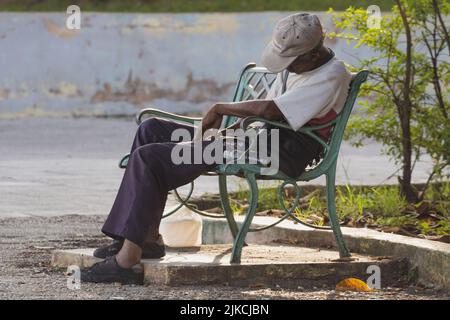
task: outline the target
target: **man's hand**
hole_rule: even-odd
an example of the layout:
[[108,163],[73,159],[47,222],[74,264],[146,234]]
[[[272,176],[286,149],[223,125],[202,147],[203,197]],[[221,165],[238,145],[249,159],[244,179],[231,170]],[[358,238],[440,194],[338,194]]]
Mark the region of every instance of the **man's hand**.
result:
[[223,115],[218,113],[217,110],[217,105],[214,105],[207,113],[203,118],[202,121],[202,130],[203,134],[209,129],[218,129],[220,128],[223,117]]
[[250,101],[226,103],[216,103],[207,113],[202,120],[202,131],[203,135],[208,129],[219,129],[224,115],[229,116],[234,116],[238,118],[244,118],[250,116],[255,116],[264,118],[268,120],[282,120],[284,119],[283,115],[273,100],[250,100]]

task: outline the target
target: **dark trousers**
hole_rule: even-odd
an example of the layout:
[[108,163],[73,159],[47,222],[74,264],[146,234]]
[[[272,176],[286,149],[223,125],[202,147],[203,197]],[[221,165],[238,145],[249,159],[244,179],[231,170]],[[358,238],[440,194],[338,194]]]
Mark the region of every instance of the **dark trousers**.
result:
[[[193,136],[194,127],[160,119],[152,118],[141,123],[136,133],[131,149],[129,161],[111,211],[102,229],[103,233],[115,239],[127,239],[142,247],[147,234],[157,234],[169,191],[193,181],[204,172],[212,171],[217,164],[207,164],[203,162],[195,165],[194,158],[194,142],[184,142],[191,151],[191,164],[187,163],[175,164],[172,160],[172,150],[178,143],[170,141],[172,133],[175,129],[184,128]],[[304,134],[294,138],[280,133],[280,170],[285,173],[294,177],[301,174],[309,162],[316,157],[321,148],[320,144]],[[201,146],[201,152],[212,141],[202,141]]]
[[[107,219],[102,229],[103,233],[115,239],[127,239],[142,247],[148,233],[158,230],[168,195],[168,191],[189,183],[205,172],[212,170],[217,164],[174,164],[171,158],[172,150],[176,143],[171,141],[171,135],[174,130],[180,128],[187,129],[193,137],[194,127],[160,119],[152,118],[144,121],[138,127],[132,146],[128,163],[114,203]],[[187,143],[193,151],[194,143]],[[205,141],[203,145],[209,143]]]

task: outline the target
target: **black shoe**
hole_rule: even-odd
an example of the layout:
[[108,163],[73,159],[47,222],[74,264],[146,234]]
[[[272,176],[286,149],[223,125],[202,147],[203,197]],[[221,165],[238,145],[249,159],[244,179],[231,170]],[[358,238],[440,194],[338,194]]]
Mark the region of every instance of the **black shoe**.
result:
[[149,244],[145,244],[142,251],[142,259],[158,259],[164,257],[166,253],[165,250],[165,245],[163,239],[161,235],[159,235],[157,241],[153,243]]
[[120,250],[123,244],[123,240],[113,240],[112,244],[95,249],[94,254],[93,252],[94,257],[104,259],[108,257],[111,257],[117,254]]
[[[151,244],[146,244],[142,250],[142,259],[157,259],[161,258],[165,256],[165,245],[163,239],[160,234],[156,242]],[[123,240],[113,240],[112,244],[102,247],[96,249],[93,254],[95,257],[104,259],[115,255],[119,252],[123,244]]]
[[116,260],[115,256],[106,259],[93,265],[89,268],[81,269],[81,282],[106,283],[115,283],[117,282],[123,284],[143,284],[143,273],[141,269],[140,272],[138,272],[132,268],[128,269],[123,268],[119,266]]

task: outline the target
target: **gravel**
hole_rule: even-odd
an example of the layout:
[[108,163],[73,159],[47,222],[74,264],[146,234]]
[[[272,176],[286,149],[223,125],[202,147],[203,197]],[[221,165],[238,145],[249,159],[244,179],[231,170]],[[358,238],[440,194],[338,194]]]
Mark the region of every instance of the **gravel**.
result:
[[135,286],[111,284],[93,284],[81,283],[81,290],[71,290],[67,288],[65,270],[51,267],[50,262],[52,251],[56,249],[67,249],[85,247],[95,247],[106,243],[110,241],[100,233],[100,227],[106,216],[67,215],[54,217],[41,217],[5,218],[0,220],[0,299],[108,299],[112,300],[133,299],[274,299],[403,299],[449,299],[449,296],[438,293],[429,288],[410,287],[402,288],[386,288],[372,293],[338,292],[324,288],[318,288],[311,290],[306,290],[300,287],[294,290],[277,287],[273,288],[258,287],[250,288],[245,288],[221,286],[191,286],[177,287],[155,286]]

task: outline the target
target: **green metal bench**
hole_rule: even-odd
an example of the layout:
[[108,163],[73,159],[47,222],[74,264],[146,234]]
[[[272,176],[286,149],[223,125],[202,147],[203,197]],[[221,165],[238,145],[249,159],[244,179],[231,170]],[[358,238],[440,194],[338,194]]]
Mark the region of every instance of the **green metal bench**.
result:
[[[335,179],[337,159],[344,131],[358,93],[361,84],[367,79],[368,71],[363,70],[353,76],[345,106],[337,118],[326,124],[310,127],[302,127],[297,131],[308,135],[319,142],[324,148],[322,160],[312,168],[308,168],[300,177],[290,177],[280,172],[271,176],[260,176],[262,166],[254,164],[232,164],[218,165],[215,172],[206,173],[206,175],[218,175],[220,194],[224,215],[213,214],[199,210],[189,202],[194,186],[194,182],[190,183],[190,188],[186,197],[181,197],[177,190],[172,190],[179,204],[162,216],[164,218],[174,213],[183,206],[187,207],[201,215],[214,218],[226,218],[234,240],[230,263],[240,263],[241,255],[247,233],[265,230],[278,224],[285,219],[290,218],[305,226],[322,229],[332,229],[341,258],[347,258],[351,256],[345,244],[336,212],[335,197]],[[293,214],[300,201],[300,189],[296,181],[308,181],[326,175],[326,190],[330,227],[312,225],[301,220]],[[279,220],[267,226],[256,228],[250,227],[258,205],[258,187],[257,180],[261,178],[281,181],[278,190],[278,199],[285,213]],[[233,101],[244,101],[254,99],[263,99],[269,90],[275,79],[276,75],[261,67],[256,67],[255,63],[249,63],[241,72],[234,94]],[[245,177],[249,186],[250,194],[249,205],[243,222],[239,228],[230,205],[226,178],[231,175],[239,175]],[[189,124],[197,124],[202,118],[188,117],[150,108],[141,110],[135,119],[139,125],[145,117],[158,117]],[[241,120],[241,126],[244,130],[252,123],[257,121],[268,123],[275,127],[291,129],[289,125],[285,123],[270,121],[256,117],[248,117]],[[290,209],[285,206],[284,188],[291,185],[296,193],[294,201]],[[332,126],[333,127],[331,136],[328,142],[323,141],[314,131]],[[239,120],[234,117],[225,117],[223,123],[224,129]],[[119,168],[125,168],[130,154],[126,154],[119,162]]]

